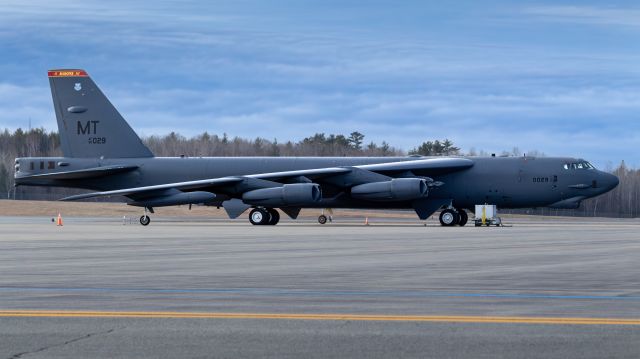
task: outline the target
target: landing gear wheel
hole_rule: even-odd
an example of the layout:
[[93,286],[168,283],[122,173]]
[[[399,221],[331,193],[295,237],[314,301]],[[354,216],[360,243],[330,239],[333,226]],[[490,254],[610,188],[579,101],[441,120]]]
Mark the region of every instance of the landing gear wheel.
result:
[[150,217],[146,215],[144,215],[140,217],[140,221],[139,219],[141,225],[146,226],[150,224]]
[[328,219],[326,215],[320,215],[318,218],[318,223],[322,224],[326,224]]
[[267,210],[270,216],[270,219],[267,224],[270,225],[276,225],[279,221],[280,217],[279,213],[276,209],[270,208],[267,209]]
[[451,209],[444,209],[440,214],[439,219],[442,226],[453,226],[457,224],[459,222],[460,218],[457,212]]
[[459,226],[464,226],[467,224],[468,220],[468,214],[462,209],[458,209],[459,220],[458,223]]
[[269,223],[271,217],[268,211],[264,209],[260,208],[255,208],[250,212],[249,219],[252,225],[265,225]]

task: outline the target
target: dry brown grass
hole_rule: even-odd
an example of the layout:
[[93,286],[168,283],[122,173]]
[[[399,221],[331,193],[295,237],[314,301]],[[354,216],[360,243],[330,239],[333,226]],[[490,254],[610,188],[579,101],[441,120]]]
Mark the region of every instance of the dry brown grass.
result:
[[[137,216],[143,212],[142,208],[129,206],[123,203],[87,202],[34,201],[22,201],[0,200],[0,215],[5,216],[52,216],[60,213],[65,216],[90,217]],[[214,207],[209,207],[193,206],[190,212],[187,206],[175,206],[173,207],[164,207],[160,209],[162,215],[173,216],[191,215],[202,216],[214,216],[219,213],[222,214],[223,210],[218,210]]]

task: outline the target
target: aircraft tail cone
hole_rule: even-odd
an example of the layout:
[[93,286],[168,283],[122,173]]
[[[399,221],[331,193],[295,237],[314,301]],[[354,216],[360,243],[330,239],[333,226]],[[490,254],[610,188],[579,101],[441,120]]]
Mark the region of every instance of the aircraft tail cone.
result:
[[59,226],[63,226],[63,221],[60,213],[59,213],[57,218],[56,225]]

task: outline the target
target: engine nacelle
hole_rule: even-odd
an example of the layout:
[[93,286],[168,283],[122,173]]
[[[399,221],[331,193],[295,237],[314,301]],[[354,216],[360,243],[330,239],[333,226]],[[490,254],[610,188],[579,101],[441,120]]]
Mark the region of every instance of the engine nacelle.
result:
[[322,197],[321,193],[321,189],[318,184],[306,183],[299,183],[297,184],[286,184],[280,187],[276,187],[260,189],[249,191],[243,194],[242,199],[246,204],[261,206],[277,207],[284,206],[293,206],[297,205],[302,206],[320,201]]
[[352,187],[351,194],[352,198],[375,201],[396,201],[411,200],[426,197],[428,194],[428,187],[427,183],[424,179],[416,178],[396,178],[389,181],[366,183]]

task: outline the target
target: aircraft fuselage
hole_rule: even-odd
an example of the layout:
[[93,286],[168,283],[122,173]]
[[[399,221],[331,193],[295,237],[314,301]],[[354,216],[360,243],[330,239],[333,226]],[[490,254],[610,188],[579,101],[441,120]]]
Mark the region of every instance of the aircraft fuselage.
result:
[[[109,159],[49,157],[41,158],[18,158],[19,170],[16,175],[16,184],[71,187],[102,191],[222,177],[333,167],[341,167],[414,160],[421,157],[179,157],[126,158]],[[466,157],[474,162],[473,166],[464,170],[434,175],[432,170],[428,177],[443,184],[431,188],[427,197],[433,199],[450,199],[455,207],[472,208],[474,204],[487,203],[495,204],[502,208],[515,208],[553,206],[561,208],[575,208],[581,200],[604,193],[616,186],[619,180],[614,175],[591,168],[572,168],[571,164],[586,163],[582,160],[572,158],[498,157]],[[390,208],[411,208],[410,202],[377,202],[358,200],[342,194],[344,189],[324,187],[322,200],[308,207]],[[90,179],[40,179],[32,175],[110,166],[136,166],[136,170]],[[233,193],[215,193],[221,201]],[[411,175],[421,176],[418,170]]]

